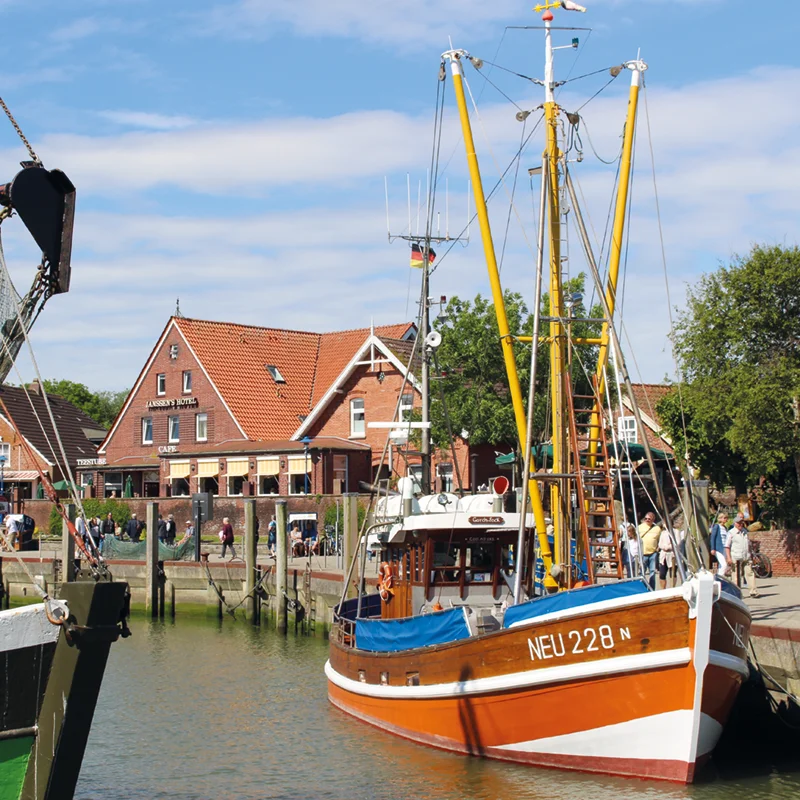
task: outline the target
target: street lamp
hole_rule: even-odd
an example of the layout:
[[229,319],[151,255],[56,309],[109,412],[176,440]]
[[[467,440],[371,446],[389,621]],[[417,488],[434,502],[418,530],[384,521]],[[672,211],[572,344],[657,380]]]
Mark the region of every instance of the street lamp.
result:
[[309,455],[309,446],[312,440],[307,435],[300,440],[304,448],[304,457],[305,461],[304,466],[305,468],[304,479],[305,495],[309,494],[309,477],[308,479],[309,467],[308,461]]

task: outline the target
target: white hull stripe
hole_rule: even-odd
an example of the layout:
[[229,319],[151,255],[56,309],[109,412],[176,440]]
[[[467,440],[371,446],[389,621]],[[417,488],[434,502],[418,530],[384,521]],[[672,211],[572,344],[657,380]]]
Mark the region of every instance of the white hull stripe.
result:
[[700,734],[697,752],[692,752],[693,711],[687,709],[667,712],[579,732],[498,746],[498,749],[519,753],[552,754],[579,757],[618,758],[651,760],[657,757],[659,761],[678,761],[692,764],[700,757],[713,750],[722,732],[722,725],[706,714],[700,714]]
[[688,664],[691,659],[690,648],[680,648],[672,650],[606,659],[567,665],[551,667],[466,681],[420,686],[396,686],[369,684],[353,680],[337,673],[328,661],[325,666],[326,675],[331,682],[340,688],[354,694],[387,699],[418,699],[451,697],[498,692],[517,689],[522,690],[550,683],[581,680],[631,672],[645,671]]
[[[13,650],[55,642],[58,638],[62,628],[49,622],[45,613],[45,608],[43,604],[37,604],[0,612],[0,652],[5,652]],[[55,605],[61,606],[66,610],[66,603],[50,601]]]
[[747,661],[739,658],[735,656],[717,651],[711,650],[709,654],[709,664],[737,672],[745,678],[749,677],[750,670]]

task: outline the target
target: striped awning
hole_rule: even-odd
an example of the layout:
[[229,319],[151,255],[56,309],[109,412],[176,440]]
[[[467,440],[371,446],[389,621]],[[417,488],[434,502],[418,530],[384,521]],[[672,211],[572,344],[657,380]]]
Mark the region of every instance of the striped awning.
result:
[[169,476],[171,480],[188,478],[190,474],[190,460],[184,460],[176,461],[174,460],[170,462],[170,471]]
[[197,461],[197,471],[198,477],[217,477],[219,473],[219,463],[217,459],[205,461]]
[[34,470],[9,470],[7,469],[3,471],[3,476],[5,481],[33,481],[39,477],[38,471]]
[[291,475],[305,474],[311,471],[312,462],[310,457],[306,457],[304,454],[300,456],[288,456],[288,473]]
[[240,477],[247,476],[249,472],[249,460],[246,458],[232,459],[228,458],[227,461],[227,473],[229,477]]
[[280,460],[278,456],[271,457],[258,457],[257,462],[258,476],[274,476],[280,474]]

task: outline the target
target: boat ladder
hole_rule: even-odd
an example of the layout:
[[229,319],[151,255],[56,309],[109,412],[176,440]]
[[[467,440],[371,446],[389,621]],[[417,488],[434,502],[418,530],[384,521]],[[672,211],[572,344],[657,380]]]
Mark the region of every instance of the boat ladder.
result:
[[[620,579],[624,577],[620,539],[620,535],[614,501],[614,491],[610,468],[602,403],[596,403],[597,394],[584,395],[572,393],[570,386],[565,393],[569,403],[570,449],[570,472],[576,476],[575,481],[579,528],[583,552],[586,557],[588,578],[591,583],[599,578]],[[599,408],[599,418],[593,426],[593,408]],[[581,463],[581,456],[586,457],[586,464]],[[576,408],[576,400],[583,406]],[[581,447],[587,448],[581,453]]]

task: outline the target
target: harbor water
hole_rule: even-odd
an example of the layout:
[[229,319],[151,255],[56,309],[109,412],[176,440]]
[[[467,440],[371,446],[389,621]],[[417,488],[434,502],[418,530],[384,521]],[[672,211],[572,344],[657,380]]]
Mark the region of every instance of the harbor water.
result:
[[[312,800],[472,800],[575,800],[716,800],[745,797],[751,800],[776,800],[800,795],[800,764],[753,763],[744,741],[740,758],[708,768],[695,786],[685,787],[662,783],[537,769],[433,751],[389,735],[350,718],[328,704],[323,670],[328,644],[320,639],[277,635],[274,631],[253,629],[244,622],[226,619],[222,624],[187,621],[174,623],[133,621],[134,636],[113,646],[76,794],[80,800],[147,800],[166,797],[175,800],[250,799]],[[655,755],[660,742],[652,742]]]

